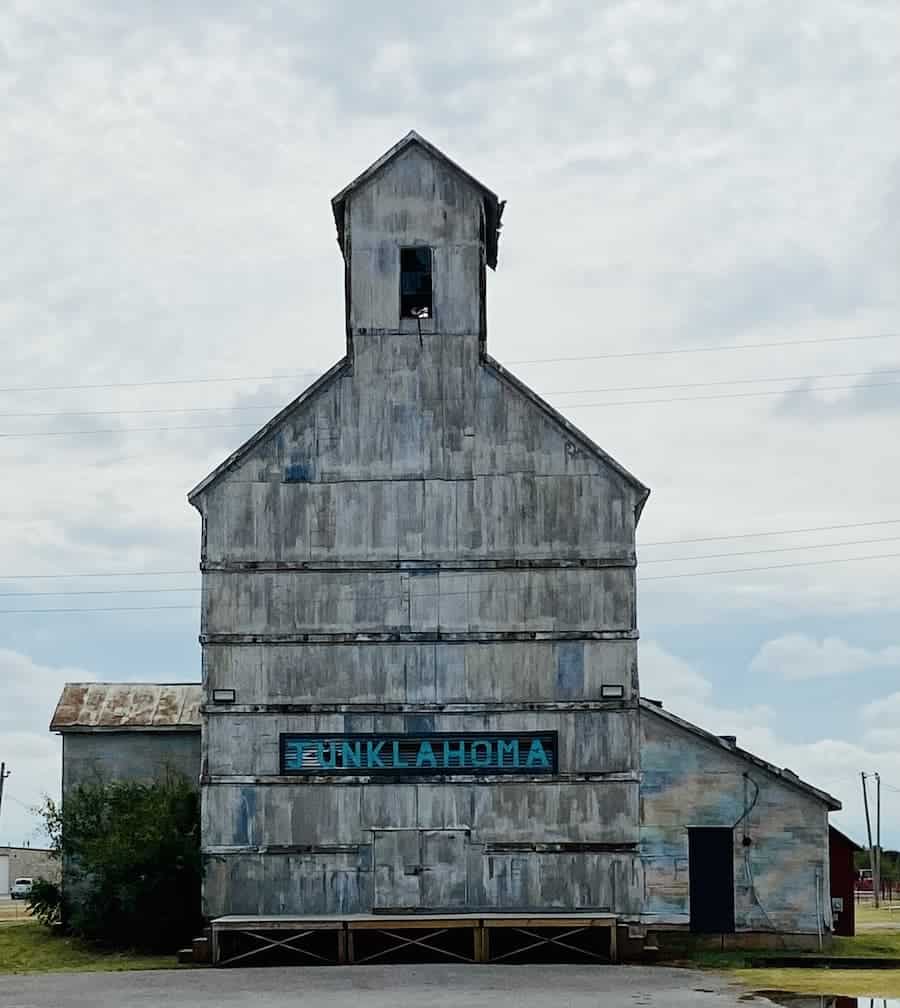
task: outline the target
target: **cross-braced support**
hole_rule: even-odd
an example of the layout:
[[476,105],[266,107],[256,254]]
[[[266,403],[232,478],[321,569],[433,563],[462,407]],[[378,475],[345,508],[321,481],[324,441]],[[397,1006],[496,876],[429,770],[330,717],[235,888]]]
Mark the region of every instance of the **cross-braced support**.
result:
[[413,946],[432,951],[448,958],[456,959],[465,962],[474,962],[473,957],[460,954],[432,943],[434,939],[449,932],[450,928],[443,928],[418,936],[418,932],[411,932],[418,937],[410,937],[385,929],[376,929],[373,933],[392,939],[395,943],[387,948],[363,957],[356,958],[355,963],[365,963],[396,952],[405,947]]
[[611,957],[582,946],[573,944],[565,940],[579,935],[588,934],[592,935],[596,933],[594,929],[587,927],[579,927],[568,930],[559,935],[537,933],[528,929],[519,927],[504,929],[507,933],[511,932],[535,940],[499,955],[491,955],[488,943],[487,961],[494,963],[518,956],[544,946],[557,946],[580,955],[607,962]]
[[219,959],[218,965],[231,965],[239,961],[254,957],[275,949],[284,949],[330,965],[333,959],[294,944],[320,931],[310,930],[298,932],[279,939],[274,933],[261,934],[248,930],[233,932],[243,937],[254,939],[260,942],[259,946],[224,959]]

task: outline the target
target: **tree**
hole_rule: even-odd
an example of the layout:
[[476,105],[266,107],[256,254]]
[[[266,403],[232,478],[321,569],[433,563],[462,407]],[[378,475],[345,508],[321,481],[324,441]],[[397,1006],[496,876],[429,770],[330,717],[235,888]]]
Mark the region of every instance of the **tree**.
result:
[[184,778],[170,773],[161,781],[148,784],[131,781],[110,782],[99,779],[70,789],[61,806],[48,798],[41,811],[55,852],[62,859],[63,881],[60,916],[69,932],[107,944],[167,952],[195,938],[202,924],[200,909],[201,869],[199,799],[196,789]]

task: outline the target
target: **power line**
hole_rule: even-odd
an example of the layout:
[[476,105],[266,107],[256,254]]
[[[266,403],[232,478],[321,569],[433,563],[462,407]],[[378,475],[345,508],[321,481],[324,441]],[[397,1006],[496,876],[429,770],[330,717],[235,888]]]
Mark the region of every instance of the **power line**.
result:
[[890,537],[804,545],[772,548],[766,549],[701,555],[695,556],[644,560],[641,565],[665,563],[673,563],[725,558],[760,555],[765,554],[849,546],[856,545],[896,542],[900,536]]
[[[900,557],[900,553],[883,553],[865,556],[837,558],[753,567],[652,576],[640,580],[649,581],[728,574],[758,572],[839,563],[887,559]],[[184,610],[200,610],[198,605],[177,604],[175,605],[123,607],[99,607],[83,608],[79,607],[24,609],[0,609],[0,614],[77,613],[135,611]],[[453,592],[424,593],[412,596],[415,601],[427,598],[467,597],[471,595],[516,593],[523,590],[520,586],[505,589],[494,587],[488,589]],[[387,595],[376,593],[361,595],[342,596],[337,601],[350,601],[368,598],[373,598],[383,601],[406,597],[406,593]]]
[[838,524],[825,526],[785,529],[707,537],[679,539],[638,544],[640,548],[699,543],[772,536],[868,527],[890,524],[900,524],[900,518],[896,519],[879,520],[855,523]]
[[[748,551],[707,554],[696,556],[659,559],[644,561],[641,565],[665,563],[683,563],[713,559],[749,556],[802,550],[825,549],[857,545],[896,542],[900,536],[857,540]],[[162,587],[95,589],[83,589],[52,591],[0,592],[0,598],[15,598],[139,594],[190,592],[200,592],[199,586],[189,586],[181,587],[166,586]],[[344,595],[340,597],[342,601],[378,597],[386,600],[404,597],[404,595],[385,595],[368,592],[363,594]],[[437,597],[445,597],[460,594],[479,594],[478,590],[468,593],[436,593]],[[485,591],[506,591],[506,589],[486,589]],[[428,595],[415,595],[416,598],[432,597]],[[197,572],[181,572],[189,575]]]
[[81,578],[116,577],[163,576],[176,576],[199,575],[199,569],[180,571],[144,571],[100,572],[68,573],[64,574],[28,574],[6,575],[0,576],[0,582],[15,580],[73,579]]
[[[900,518],[854,523],[846,523],[823,526],[785,529],[707,537],[674,539],[639,544],[639,549],[652,547],[680,545],[814,532],[873,527],[891,524],[900,524]],[[187,570],[165,570],[100,571],[65,573],[1,575],[0,581],[99,578],[167,576],[194,576],[200,573],[199,569]],[[824,548],[841,545],[854,545],[863,542],[892,541],[893,537],[882,540],[866,540],[846,543],[820,544],[812,548]],[[764,553],[769,551],[761,550],[727,555],[748,555],[755,552]],[[685,557],[677,559],[689,560],[702,559],[709,557]],[[670,562],[649,560],[642,563]]]
[[0,393],[95,390],[173,385],[215,383],[225,383],[249,381],[279,381],[306,377],[317,372],[311,368],[301,372],[278,375],[249,375],[218,377],[203,377],[125,382],[97,383],[70,385],[17,386],[0,388]]
[[245,423],[238,423],[236,424],[223,424],[184,426],[106,428],[97,429],[66,431],[7,433],[0,434],[0,439],[5,440],[38,437],[49,437],[87,435],[141,433],[175,431],[179,432],[245,428],[252,425]]
[[[620,386],[574,390],[540,391],[541,395],[590,394],[639,391],[649,391],[684,388],[697,388],[760,383],[821,380],[851,377],[872,377],[884,374],[892,374],[900,372],[900,368],[886,368],[855,372],[840,372],[824,374],[762,377],[756,378],[743,378],[698,382],[675,383],[641,386]],[[26,414],[0,414],[0,416],[14,416]]]
[[[653,399],[627,400],[605,402],[569,403],[564,404],[565,409],[634,405],[666,404],[682,402],[693,402],[723,399],[732,399],[758,397],[785,396],[792,394],[795,390],[788,389],[764,390],[763,391],[728,393],[698,396],[668,397]],[[860,389],[899,385],[900,380],[874,383],[857,383],[853,385],[826,386],[800,390],[810,392],[848,391]]]
[[587,356],[560,357],[525,360],[512,360],[509,364],[540,364],[562,362],[575,362],[593,360],[617,359],[669,355],[745,350],[761,348],[787,347],[814,344],[895,338],[897,334],[888,333],[863,336],[829,337],[787,341],[776,341],[759,343],[712,346],[609,353]]
[[83,410],[43,411],[15,413],[0,413],[0,419],[82,416],[143,415],[206,413],[257,410],[278,410],[284,408],[285,402],[278,403],[249,405],[232,405],[209,407],[133,409],[111,410]]
[[837,558],[789,563],[756,567],[696,572],[689,572],[682,574],[656,575],[640,579],[644,581],[650,581],[677,578],[706,576],[720,574],[728,574],[775,570],[780,569],[870,560],[876,560],[900,557],[900,553],[883,553],[868,556]]
[[[869,335],[838,337],[823,337],[799,340],[774,341],[757,343],[663,349],[608,353],[592,355],[524,360],[510,360],[509,364],[520,365],[612,359],[622,359],[682,354],[735,351],[762,348],[784,347],[897,338],[895,332]],[[94,383],[71,385],[12,386],[0,388],[0,393],[95,390],[118,388],[130,388],[186,384],[221,383],[248,381],[282,381],[317,373],[313,368],[300,372],[277,375],[250,375],[219,377],[203,377],[126,382]]]
[[[1,440],[70,436],[179,431],[195,431],[248,428],[252,424],[246,423],[183,426],[98,428],[85,430],[35,431],[0,434]],[[701,396],[669,397],[654,399],[626,400],[605,402],[567,403],[565,409],[643,405],[757,397],[781,396],[790,395],[792,390],[772,390],[737,393],[725,393]],[[853,390],[900,385],[900,380],[874,383],[858,383],[854,385],[820,387],[809,391],[821,392]]]
[[162,605],[157,606],[111,607],[94,607],[86,608],[82,607],[68,608],[8,609],[0,609],[0,614],[28,614],[51,613],[89,613],[96,612],[100,613],[119,612],[153,611],[168,610],[199,610],[199,605]]
[[[900,367],[854,372],[840,372],[823,374],[741,378],[701,382],[689,382],[634,386],[614,386],[586,389],[552,390],[539,390],[540,395],[596,394],[715,387],[743,384],[829,380],[837,378],[856,377],[872,377],[900,373]],[[93,410],[67,410],[0,413],[0,419],[39,418],[48,418],[72,416],[158,415],[167,414],[197,414],[261,410],[279,410],[285,406],[284,401],[249,405],[225,405],[221,406]],[[764,394],[786,394],[786,390],[775,390]],[[815,388],[809,391],[828,391],[827,387],[822,389]]]
[[26,592],[0,592],[0,598],[52,597],[67,596],[82,596],[95,595],[146,594],[184,592],[200,592],[200,588],[195,586],[187,587],[167,587],[152,588],[116,588],[105,590],[73,590]]

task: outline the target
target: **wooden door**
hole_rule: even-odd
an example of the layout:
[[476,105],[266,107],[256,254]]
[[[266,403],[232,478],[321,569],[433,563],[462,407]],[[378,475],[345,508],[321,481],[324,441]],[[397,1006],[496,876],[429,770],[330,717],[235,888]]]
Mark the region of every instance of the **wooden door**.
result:
[[421,830],[374,830],[373,840],[374,898],[373,909],[399,911],[464,909],[468,899],[467,868],[468,830]]
[[374,831],[373,843],[374,897],[373,910],[416,910],[420,904],[420,854],[419,831],[412,829]]
[[464,909],[468,903],[467,855],[468,849],[468,833],[464,830],[430,830],[421,832],[421,860],[422,872],[420,877],[421,907],[428,909]]

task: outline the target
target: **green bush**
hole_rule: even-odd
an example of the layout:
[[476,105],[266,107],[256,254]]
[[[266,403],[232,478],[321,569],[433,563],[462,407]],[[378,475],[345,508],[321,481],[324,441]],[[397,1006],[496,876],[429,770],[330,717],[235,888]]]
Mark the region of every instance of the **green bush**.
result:
[[62,900],[61,886],[42,878],[34,879],[31,891],[27,899],[27,904],[32,914],[42,923],[51,927],[59,922]]
[[202,924],[200,912],[200,883],[201,879],[199,795],[186,779],[172,774],[162,781],[153,783],[95,781],[69,790],[61,807],[48,799],[43,810],[46,827],[62,860],[64,880],[60,908],[61,920],[69,932],[113,946],[169,952],[196,937]]

